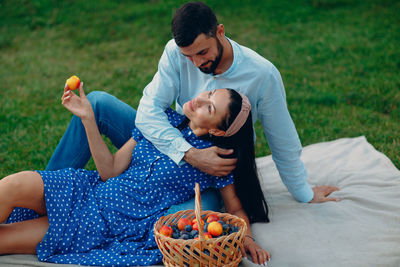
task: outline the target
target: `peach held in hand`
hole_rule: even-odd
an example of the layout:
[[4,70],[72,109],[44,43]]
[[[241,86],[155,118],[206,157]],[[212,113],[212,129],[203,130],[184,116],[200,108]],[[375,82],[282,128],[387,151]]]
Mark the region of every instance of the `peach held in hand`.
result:
[[76,76],[75,75],[71,76],[68,80],[67,78],[66,83],[69,89],[71,90],[75,90],[79,87],[80,83],[80,79]]

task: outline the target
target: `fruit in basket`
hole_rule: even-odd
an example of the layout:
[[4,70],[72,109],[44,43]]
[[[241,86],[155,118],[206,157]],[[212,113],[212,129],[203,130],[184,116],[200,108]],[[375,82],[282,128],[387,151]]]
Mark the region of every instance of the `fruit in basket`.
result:
[[171,237],[173,233],[173,229],[170,227],[166,225],[163,225],[160,229],[159,233],[165,236],[170,237]]
[[204,232],[207,232],[207,230],[209,223],[205,223],[203,229]]
[[208,240],[212,238],[212,235],[210,233],[206,232],[203,233],[205,240]]
[[192,227],[193,230],[199,230],[198,223],[197,222],[193,224]]
[[193,238],[196,238],[197,237],[199,233],[198,230],[193,230],[190,232],[190,236]]
[[221,235],[223,231],[223,228],[221,224],[217,221],[214,221],[210,223],[207,228],[207,232],[211,234],[212,236],[216,237]]
[[207,218],[206,222],[210,223],[215,221],[219,221],[220,219],[221,218],[217,215],[215,214],[210,214]]
[[188,232],[191,232],[192,230],[192,226],[189,224],[185,226],[184,230]]
[[66,80],[66,84],[67,84],[69,89],[71,90],[75,90],[79,87],[80,83],[80,81],[79,77],[78,77],[74,75],[72,76]]
[[[194,218],[191,223],[192,226],[197,223],[198,223],[196,218]],[[204,221],[205,220],[201,219],[201,222],[204,226]]]
[[190,225],[191,223],[191,222],[188,218],[184,217],[183,217],[179,219],[177,225],[179,230],[181,231],[185,229],[186,225]]
[[[198,239],[199,231],[197,222],[196,218],[191,220],[185,217],[181,217],[176,224],[172,224],[169,229],[164,233],[168,234],[172,231],[171,235],[168,235],[175,239],[185,239],[183,240],[192,239]],[[238,226],[231,225],[215,214],[212,214],[206,218],[214,221],[209,223],[202,220],[202,223],[204,223],[203,232],[206,240],[223,235],[228,235],[239,230]]]

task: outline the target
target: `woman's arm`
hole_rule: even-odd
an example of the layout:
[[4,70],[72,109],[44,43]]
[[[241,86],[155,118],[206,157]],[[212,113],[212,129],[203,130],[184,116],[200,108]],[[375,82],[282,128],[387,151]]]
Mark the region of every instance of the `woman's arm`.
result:
[[92,107],[83,90],[83,83],[81,82],[79,89],[80,98],[75,94],[66,86],[64,89],[64,93],[62,97],[62,104],[75,115],[81,118],[81,120],[85,128],[91,153],[97,169],[102,180],[104,181],[121,173],[128,167],[131,160],[132,151],[137,143],[131,137],[113,156],[104,141],[98,129]]
[[131,161],[132,152],[137,143],[132,137],[113,155],[108,148],[99,132],[97,125],[94,118],[93,119],[81,120],[85,128],[91,153],[98,172],[99,172],[100,178],[104,181],[112,177],[114,177],[122,173],[129,165]]
[[246,251],[245,253],[242,250],[243,257],[246,257],[246,253],[247,251],[251,255],[253,262],[257,264],[263,264],[270,260],[270,253],[262,248],[257,244],[256,244],[251,232],[250,223],[247,215],[243,208],[239,199],[236,194],[234,184],[232,184],[220,189],[221,194],[224,201],[225,207],[227,212],[233,215],[237,216],[241,218],[246,222],[247,226],[247,233],[246,231],[244,246]]

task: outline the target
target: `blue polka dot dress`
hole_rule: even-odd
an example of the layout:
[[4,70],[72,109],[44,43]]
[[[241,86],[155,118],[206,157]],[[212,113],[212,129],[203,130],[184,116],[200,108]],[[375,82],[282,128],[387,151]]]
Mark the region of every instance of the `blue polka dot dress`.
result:
[[[105,182],[101,181],[97,171],[69,168],[56,171],[38,171],[44,180],[45,198],[49,227],[44,239],[37,245],[37,252],[39,260],[49,262],[88,265],[115,266],[150,265],[162,262],[162,256],[157,247],[153,233],[153,226],[160,217],[166,214],[167,209],[172,205],[184,202],[194,196],[194,186],[197,181],[202,191],[210,187],[221,188],[233,183],[233,174],[226,177],[214,177],[201,172],[188,164],[178,166],[167,156],[160,153],[135,127],[132,136],[138,143],[133,151],[131,162],[127,170],[118,176],[109,179]],[[210,142],[197,137],[187,125],[181,132],[186,140],[196,148],[203,148],[211,146]],[[16,208],[8,219],[7,223],[11,223],[34,218],[39,216],[29,209]],[[176,127],[184,120],[183,116],[170,109],[165,110],[172,125]]]

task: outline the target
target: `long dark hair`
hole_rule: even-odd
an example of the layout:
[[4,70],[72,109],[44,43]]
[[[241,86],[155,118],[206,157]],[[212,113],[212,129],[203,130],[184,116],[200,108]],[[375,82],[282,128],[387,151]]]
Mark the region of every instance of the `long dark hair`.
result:
[[[259,180],[255,161],[254,140],[254,134],[251,111],[245,123],[237,133],[230,137],[209,136],[210,140],[217,146],[224,148],[234,148],[234,155],[238,160],[234,171],[235,189],[237,195],[251,223],[258,222],[269,222],[268,213],[268,208]],[[231,101],[229,105],[229,113],[219,126],[220,130],[226,131],[233,122],[241,109],[242,103],[242,98],[239,93],[232,89],[228,89]]]

